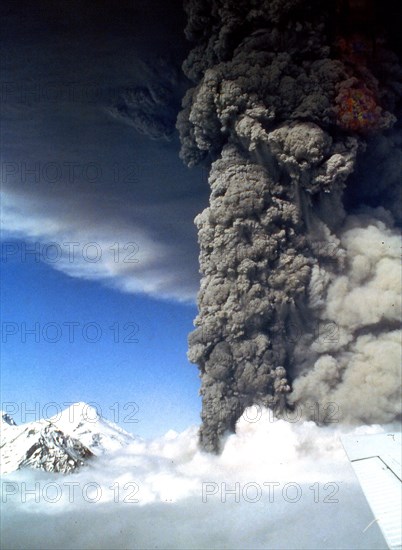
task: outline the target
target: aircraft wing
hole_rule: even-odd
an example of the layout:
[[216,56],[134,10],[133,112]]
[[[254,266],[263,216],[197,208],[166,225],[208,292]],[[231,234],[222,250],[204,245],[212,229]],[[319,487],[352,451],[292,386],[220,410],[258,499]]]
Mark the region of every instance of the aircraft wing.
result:
[[373,522],[377,521],[390,549],[395,550],[402,550],[402,481],[402,446],[401,433],[394,432],[369,435],[355,436],[343,436],[341,439],[343,446],[356,474],[366,498],[374,515]]

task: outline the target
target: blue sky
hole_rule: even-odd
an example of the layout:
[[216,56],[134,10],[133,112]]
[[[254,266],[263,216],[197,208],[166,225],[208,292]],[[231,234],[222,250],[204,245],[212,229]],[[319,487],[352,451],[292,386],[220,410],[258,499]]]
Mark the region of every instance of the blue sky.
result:
[[[193,219],[208,203],[208,187],[203,169],[189,170],[179,158],[180,144],[174,124],[187,83],[179,69],[189,48],[184,35],[185,17],[180,0],[144,2],[102,2],[103,9],[89,3],[81,3],[78,11],[73,3],[35,3],[22,1],[18,6],[11,4],[5,16],[3,74],[6,87],[2,96],[1,159],[2,243],[10,253],[2,256],[2,329],[19,331],[2,337],[2,402],[16,402],[19,408],[15,420],[32,420],[36,414],[21,418],[21,403],[32,409],[38,402],[41,413],[51,401],[59,404],[79,401],[96,402],[104,415],[145,438],[199,423],[200,404],[198,370],[186,360],[187,340],[196,313],[195,298],[199,284],[197,235]],[[58,246],[62,256],[52,263],[22,253],[28,245],[53,254]],[[130,402],[138,404],[137,423],[124,423],[126,409],[117,414],[115,402],[121,407]],[[110,326],[119,327],[121,338],[129,336],[129,329],[138,326],[138,343],[115,342]],[[86,342],[82,332],[90,322],[102,331],[98,342]],[[23,322],[28,329],[39,323],[40,343],[31,334],[22,342]],[[56,343],[45,341],[42,332],[49,322],[50,340],[58,326],[62,334]],[[76,322],[74,342],[69,342],[68,322]],[[78,243],[71,262],[65,243]],[[94,263],[87,258],[99,249],[103,257]],[[123,254],[115,260],[115,242]],[[135,247],[134,262],[125,261]]]
[[[18,408],[14,417],[17,422],[33,420],[39,413],[24,414],[24,408],[54,414],[64,403],[82,401],[97,403],[104,416],[119,423],[122,427],[144,437],[162,434],[170,428],[180,430],[199,421],[198,370],[186,360],[186,339],[196,312],[195,306],[126,293],[106,287],[101,283],[70,277],[28,254],[21,259],[20,253],[10,256],[2,255],[2,402],[15,403]],[[24,338],[24,328],[33,329],[36,325],[39,330],[38,336],[28,332]],[[12,241],[19,250],[24,250],[24,242]],[[47,407],[53,401],[56,405]]]

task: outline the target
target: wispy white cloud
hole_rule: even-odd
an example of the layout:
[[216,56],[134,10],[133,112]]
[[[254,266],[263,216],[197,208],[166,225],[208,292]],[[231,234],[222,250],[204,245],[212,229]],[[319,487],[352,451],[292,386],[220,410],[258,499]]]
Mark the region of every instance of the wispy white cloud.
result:
[[[53,267],[71,276],[102,282],[126,292],[147,294],[152,296],[175,299],[184,301],[193,299],[197,288],[195,253],[190,250],[185,236],[180,240],[179,227],[175,228],[173,224],[166,228],[166,220],[169,209],[187,208],[184,200],[158,209],[153,206],[126,205],[121,199],[120,208],[109,204],[107,198],[93,196],[89,198],[79,194],[47,200],[45,204],[40,196],[15,194],[8,192],[2,192],[3,257],[7,260],[27,255],[27,250],[38,250],[37,260],[45,261]],[[28,240],[26,248],[22,246],[5,248],[5,244],[14,237]]]

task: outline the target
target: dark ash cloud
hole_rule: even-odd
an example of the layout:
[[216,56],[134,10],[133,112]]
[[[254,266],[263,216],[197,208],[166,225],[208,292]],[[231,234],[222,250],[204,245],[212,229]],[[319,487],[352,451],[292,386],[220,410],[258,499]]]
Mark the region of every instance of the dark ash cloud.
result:
[[[302,0],[273,1],[191,0],[185,3],[188,17],[186,35],[195,44],[184,64],[185,73],[195,84],[185,96],[177,124],[182,142],[181,158],[190,166],[212,160],[209,182],[211,187],[210,205],[195,219],[199,234],[202,281],[198,297],[199,313],[189,340],[189,357],[200,369],[203,400],[201,442],[206,450],[217,451],[224,433],[233,429],[244,408],[256,403],[274,408],[278,412],[297,403],[339,400],[348,412],[343,420],[353,422],[389,421],[400,416],[399,373],[395,352],[400,302],[398,275],[395,243],[398,233],[385,206],[397,215],[397,207],[393,204],[400,179],[400,155],[402,70],[397,58],[384,44],[382,29],[374,38],[369,25],[362,24],[360,8],[353,3],[349,15],[332,11],[336,4]],[[317,337],[316,326],[336,326],[337,342]],[[381,159],[381,178],[365,178],[374,159]],[[368,373],[372,367],[384,384],[375,383]],[[341,308],[353,304],[345,318]],[[390,299],[389,311],[381,302]],[[375,190],[360,191],[366,184]],[[288,333],[292,326],[297,338]]]

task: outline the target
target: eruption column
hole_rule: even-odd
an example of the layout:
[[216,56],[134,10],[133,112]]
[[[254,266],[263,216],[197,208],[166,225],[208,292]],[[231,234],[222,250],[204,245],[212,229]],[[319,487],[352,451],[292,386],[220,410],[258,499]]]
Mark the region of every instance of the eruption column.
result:
[[[364,148],[360,129],[378,130],[392,125],[395,117],[375,102],[378,92],[378,82],[365,66],[356,77],[352,64],[332,58],[322,1],[290,0],[243,1],[227,0],[191,0],[185,4],[189,18],[187,36],[197,43],[184,65],[185,73],[197,84],[186,95],[178,121],[182,144],[182,158],[191,166],[205,159],[213,159],[208,182],[211,188],[210,205],[195,219],[199,234],[202,281],[198,298],[199,314],[195,321],[196,328],[189,338],[189,359],[199,365],[203,403],[200,439],[204,449],[217,452],[222,434],[233,431],[237,420],[247,406],[258,403],[279,410],[287,405],[292,380],[298,375],[294,359],[297,333],[313,325],[314,315],[309,305],[308,291],[312,276],[320,267],[335,275],[344,269],[345,254],[335,233],[345,219],[342,198],[345,181],[354,168],[359,150]],[[367,104],[373,114],[366,125],[353,120],[354,116],[367,120],[362,112]]]

